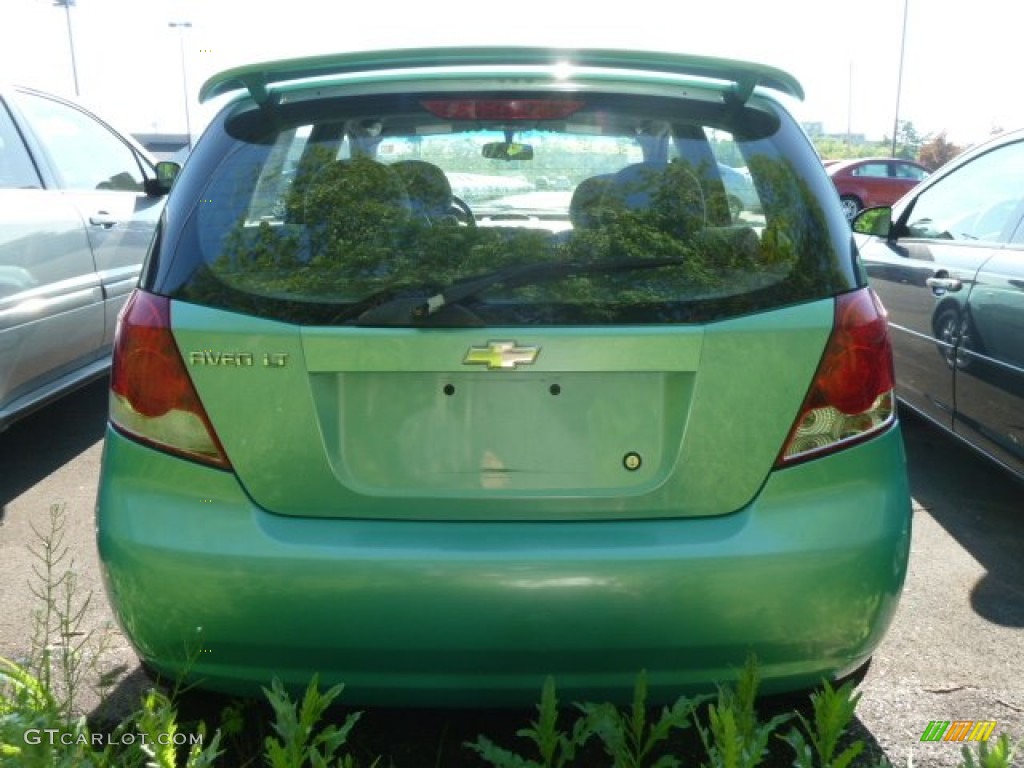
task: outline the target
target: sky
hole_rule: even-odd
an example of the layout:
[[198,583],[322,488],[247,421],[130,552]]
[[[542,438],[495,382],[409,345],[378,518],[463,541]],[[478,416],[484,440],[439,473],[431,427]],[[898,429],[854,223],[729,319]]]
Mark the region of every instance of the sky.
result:
[[[833,0],[652,0],[614,5],[593,0],[506,0],[488,3],[459,0],[390,0],[386,2],[335,0],[74,0],[69,10],[55,5],[55,0],[0,0],[4,21],[0,28],[0,79],[74,97],[77,72],[79,101],[129,132],[185,132],[186,118],[195,132],[211,117],[216,105],[201,106],[196,99],[201,82],[228,67],[274,59],[362,49],[495,43],[668,50],[755,61],[787,70],[803,84],[806,100],[786,102],[799,121],[821,123],[827,133],[863,135],[873,141],[892,136],[895,120],[910,121],[922,137],[946,133],[947,140],[964,147],[982,140],[997,129],[1024,126],[1024,104],[1016,78],[1021,70],[1019,32],[1024,11],[1018,0],[864,0],[852,3]],[[170,27],[170,22],[189,22],[190,27]]]

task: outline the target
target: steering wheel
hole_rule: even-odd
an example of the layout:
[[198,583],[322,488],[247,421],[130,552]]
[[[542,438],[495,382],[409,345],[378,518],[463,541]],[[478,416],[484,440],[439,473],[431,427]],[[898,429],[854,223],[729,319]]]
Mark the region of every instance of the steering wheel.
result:
[[460,223],[475,227],[476,223],[475,217],[471,209],[467,203],[458,196],[453,195],[451,199],[451,207],[453,212]]

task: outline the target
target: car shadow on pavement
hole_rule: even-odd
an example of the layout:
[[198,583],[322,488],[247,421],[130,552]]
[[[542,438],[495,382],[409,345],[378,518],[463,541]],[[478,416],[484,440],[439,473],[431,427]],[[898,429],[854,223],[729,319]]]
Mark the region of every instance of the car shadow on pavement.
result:
[[0,508],[0,525],[3,521],[8,504],[24,492],[103,438],[107,414],[108,377],[104,376],[16,422],[0,434]]
[[908,459],[911,490],[914,499],[988,572],[971,590],[971,604],[977,614],[994,623],[1010,627],[1024,627],[1024,560],[1021,555],[1024,538],[1024,484],[1010,474],[982,457],[922,418],[903,409],[901,418]]

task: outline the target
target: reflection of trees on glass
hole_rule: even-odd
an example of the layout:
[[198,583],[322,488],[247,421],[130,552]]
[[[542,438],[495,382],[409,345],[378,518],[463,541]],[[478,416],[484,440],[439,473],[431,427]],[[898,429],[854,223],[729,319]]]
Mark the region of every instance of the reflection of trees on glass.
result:
[[102,181],[95,187],[100,190],[109,190],[138,192],[143,190],[143,184],[130,173],[126,172],[121,172],[114,175],[108,180]]
[[817,197],[789,164],[764,155],[755,155],[749,158],[748,166],[754,179],[766,213],[766,223],[762,238],[767,260],[771,263],[790,265],[792,273],[787,280],[793,300],[798,300],[833,294],[856,287],[848,284],[839,268],[836,247],[832,240],[823,210]]
[[[518,228],[461,226],[453,221],[434,223],[412,215],[406,190],[395,170],[368,158],[337,161],[325,154],[310,150],[298,167],[283,200],[284,222],[239,220],[226,236],[221,252],[209,264],[212,275],[189,288],[189,299],[199,301],[219,283],[232,293],[343,305],[377,294],[401,292],[424,295],[462,280],[513,266],[547,262],[568,262],[582,266],[553,277],[490,286],[477,298],[484,303],[574,307],[571,317],[594,321],[631,307],[640,322],[670,321],[675,315],[657,308],[659,304],[741,297],[735,311],[756,308],[758,301],[775,304],[816,298],[834,290],[838,276],[830,271],[832,249],[821,211],[789,166],[766,157],[753,157],[750,164],[766,207],[767,226],[760,232],[749,226],[708,226],[722,217],[721,203],[700,180],[708,175],[679,160],[662,166],[634,165],[610,175],[587,209],[587,224],[567,233]],[[615,261],[615,269],[587,270],[585,264]],[[217,293],[217,303],[233,303]],[[544,316],[558,323],[556,312]]]

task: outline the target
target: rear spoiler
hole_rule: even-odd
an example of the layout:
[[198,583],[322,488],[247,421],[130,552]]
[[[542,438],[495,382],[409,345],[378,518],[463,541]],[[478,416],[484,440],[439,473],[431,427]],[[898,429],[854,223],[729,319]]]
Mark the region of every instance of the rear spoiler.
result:
[[275,84],[318,78],[405,69],[432,69],[466,67],[574,67],[642,71],[691,77],[732,83],[731,93],[734,100],[745,104],[756,86],[766,87],[801,100],[805,97],[803,88],[795,77],[780,69],[744,61],[660,52],[601,49],[558,49],[534,47],[451,47],[440,48],[399,49],[386,51],[352,52],[265,62],[229,69],[210,77],[202,86],[199,93],[200,102],[237,90],[246,89],[257,104],[266,105],[271,99],[270,87]]

